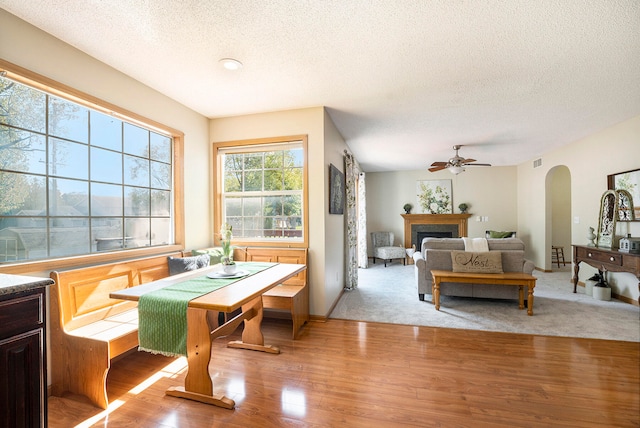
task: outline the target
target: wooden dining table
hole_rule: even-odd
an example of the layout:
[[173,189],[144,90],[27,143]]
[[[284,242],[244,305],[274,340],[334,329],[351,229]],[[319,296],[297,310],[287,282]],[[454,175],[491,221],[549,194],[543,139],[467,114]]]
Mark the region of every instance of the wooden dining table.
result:
[[[212,341],[217,338],[231,334],[244,321],[242,340],[228,342],[229,347],[238,348],[277,354],[281,350],[276,346],[265,344],[261,326],[263,316],[262,295],[267,291],[306,269],[306,265],[298,264],[275,264],[274,266],[238,280],[230,284],[189,301],[187,309],[187,356],[188,370],[183,386],[170,387],[166,392],[167,395],[193,400],[233,410],[235,402],[222,394],[215,394],[213,381],[208,369],[212,354]],[[220,270],[220,266],[216,266],[200,269],[110,293],[110,298],[138,301],[143,294]],[[211,310],[228,313],[235,311],[241,309],[240,314],[232,318],[212,331],[207,320],[207,311]]]

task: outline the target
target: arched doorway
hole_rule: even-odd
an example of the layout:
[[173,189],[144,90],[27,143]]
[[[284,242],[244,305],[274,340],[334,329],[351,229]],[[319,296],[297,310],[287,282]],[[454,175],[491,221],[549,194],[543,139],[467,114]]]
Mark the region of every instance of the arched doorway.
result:
[[[571,200],[571,175],[568,167],[561,165],[549,170],[546,177],[545,189],[546,193],[546,209],[545,216],[546,218],[545,261],[544,271],[561,270],[570,270],[571,260],[572,227]],[[552,263],[552,246],[562,247],[564,251],[565,266]]]

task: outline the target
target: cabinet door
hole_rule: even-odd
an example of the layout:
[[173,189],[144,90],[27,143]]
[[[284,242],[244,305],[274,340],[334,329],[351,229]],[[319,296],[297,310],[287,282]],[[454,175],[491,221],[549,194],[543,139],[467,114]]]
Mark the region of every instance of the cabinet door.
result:
[[37,427],[44,426],[44,415],[40,413],[44,406],[44,374],[42,369],[44,337],[44,331],[40,328],[0,341],[0,410],[0,427]]

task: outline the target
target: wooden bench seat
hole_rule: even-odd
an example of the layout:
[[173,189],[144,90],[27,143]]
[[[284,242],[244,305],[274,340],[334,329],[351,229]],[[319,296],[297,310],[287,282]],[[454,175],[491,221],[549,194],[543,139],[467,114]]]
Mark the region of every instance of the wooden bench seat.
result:
[[[266,292],[263,296],[263,306],[266,310],[265,316],[273,315],[282,312],[288,313],[292,320],[292,338],[297,339],[300,335],[302,327],[309,321],[309,291],[307,281],[307,268],[294,277]],[[243,260],[247,261],[301,264],[307,265],[307,248],[277,248],[255,247],[244,247],[242,253],[244,253]]]
[[309,321],[309,299],[307,286],[287,285],[283,284],[275,287],[264,294],[263,295],[263,307],[269,309],[282,310],[290,312],[293,325],[292,335],[293,339],[297,339],[300,334],[302,326]]
[[104,409],[108,406],[106,383],[108,371],[114,358],[138,346],[138,322],[137,303],[109,298],[110,292],[169,277],[167,256],[182,257],[182,252],[163,255],[51,273],[50,277],[56,282],[51,289],[51,391],[53,396],[60,396],[67,392],[86,396],[94,404]]

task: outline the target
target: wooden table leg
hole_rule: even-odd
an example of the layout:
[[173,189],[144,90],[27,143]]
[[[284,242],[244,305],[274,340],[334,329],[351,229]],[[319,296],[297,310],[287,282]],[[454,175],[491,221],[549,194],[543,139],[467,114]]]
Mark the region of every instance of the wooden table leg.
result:
[[276,354],[280,353],[280,349],[276,346],[264,344],[264,337],[261,330],[261,325],[263,314],[262,296],[258,296],[257,298],[242,306],[242,312],[247,315],[244,319],[244,328],[241,341],[232,341],[228,343],[228,347],[252,350]]
[[433,300],[435,307],[436,310],[439,310],[440,306],[440,282],[439,278],[434,278],[433,281],[432,293],[433,295]]
[[535,282],[532,282],[528,284],[528,308],[527,312],[529,316],[533,316],[534,292]]
[[188,307],[187,312],[187,349],[188,371],[185,380],[185,387],[171,387],[166,392],[167,395],[188,399],[229,409],[233,409],[235,405],[234,401],[222,395],[213,395],[213,382],[209,373],[208,368],[211,357],[211,337],[209,328],[206,317],[206,310]]
[[519,285],[519,308],[520,310],[524,309],[524,292],[523,285]]

